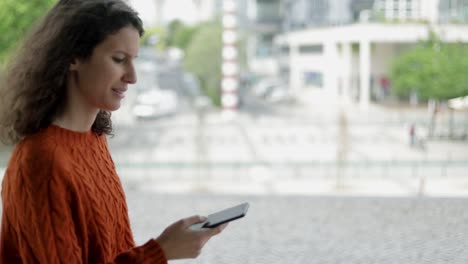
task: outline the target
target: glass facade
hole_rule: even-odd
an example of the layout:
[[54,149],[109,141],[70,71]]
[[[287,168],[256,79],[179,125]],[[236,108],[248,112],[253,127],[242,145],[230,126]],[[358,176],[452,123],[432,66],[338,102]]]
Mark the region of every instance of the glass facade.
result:
[[422,20],[426,19],[421,12],[421,5],[425,3],[421,0],[376,0],[375,3],[374,10],[383,14],[385,20],[413,21]]
[[281,20],[280,11],[280,1],[262,0],[257,0],[257,21],[260,22],[274,22],[272,23],[278,22]]
[[442,23],[468,23],[468,0],[443,0],[445,1],[440,1],[439,6],[440,13],[439,20]]
[[372,10],[375,0],[286,0],[283,4],[284,15],[283,26],[283,30],[287,31],[313,27],[319,27],[337,25],[350,24],[359,20],[359,14],[364,10]]

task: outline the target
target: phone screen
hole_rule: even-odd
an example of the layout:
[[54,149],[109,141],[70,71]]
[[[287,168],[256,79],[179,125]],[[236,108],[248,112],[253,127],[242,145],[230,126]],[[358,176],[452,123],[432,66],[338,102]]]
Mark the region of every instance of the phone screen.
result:
[[208,219],[203,227],[205,227],[212,228],[220,225],[230,221],[238,219],[244,216],[247,212],[249,205],[248,203],[244,203],[237,206],[232,207],[210,215],[207,217]]
[[225,223],[244,217],[248,211],[249,205],[248,203],[244,203],[233,207],[225,209],[221,211],[208,215],[207,221],[191,226],[191,230],[198,230],[202,228],[213,228]]

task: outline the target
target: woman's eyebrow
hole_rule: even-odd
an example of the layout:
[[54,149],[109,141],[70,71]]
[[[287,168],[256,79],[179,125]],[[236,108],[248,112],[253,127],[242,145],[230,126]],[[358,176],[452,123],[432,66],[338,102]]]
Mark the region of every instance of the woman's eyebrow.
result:
[[137,58],[138,56],[138,54],[133,56],[129,53],[121,50],[117,50],[113,52],[115,53],[119,53],[123,54],[128,57],[130,57]]

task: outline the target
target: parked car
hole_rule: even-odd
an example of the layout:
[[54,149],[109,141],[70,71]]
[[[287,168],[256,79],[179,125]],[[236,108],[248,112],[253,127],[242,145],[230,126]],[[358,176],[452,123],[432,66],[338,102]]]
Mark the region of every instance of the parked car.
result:
[[136,91],[143,91],[153,89],[154,86],[158,84],[159,81],[158,76],[159,73],[163,68],[164,61],[160,58],[162,57],[152,49],[148,48],[141,48],[139,52],[139,56],[135,59],[135,68],[137,72],[138,81],[135,85]]
[[187,72],[183,74],[184,91],[190,98],[192,105],[196,109],[205,109],[209,108],[213,106],[211,99],[203,93],[198,79],[193,73]]
[[288,102],[292,101],[292,97],[290,95],[287,87],[285,83],[278,79],[261,79],[258,83],[254,85],[252,90],[254,95],[258,98],[267,102],[273,103]]
[[168,90],[156,88],[152,88],[139,94],[136,99],[132,111],[133,115],[138,119],[146,119],[157,118],[172,115],[177,113],[179,103],[177,94],[172,90]]

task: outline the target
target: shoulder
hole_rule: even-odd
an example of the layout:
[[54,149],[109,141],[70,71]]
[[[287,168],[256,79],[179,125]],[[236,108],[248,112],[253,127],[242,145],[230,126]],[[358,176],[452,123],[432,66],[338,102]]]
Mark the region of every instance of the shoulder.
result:
[[58,144],[50,137],[42,133],[38,133],[25,138],[16,146],[15,150],[20,156],[22,160],[34,163],[48,163],[52,161],[56,151],[57,151]]
[[109,154],[109,147],[107,135],[99,135],[101,136],[97,136],[96,148],[99,149],[100,152],[103,153]]
[[5,176],[11,178],[10,180],[19,180],[27,186],[28,185],[34,186],[34,188],[39,188],[43,185],[48,183],[51,178],[56,175],[61,175],[58,172],[66,170],[66,165],[67,155],[61,151],[59,144],[49,137],[41,133],[40,133],[24,138],[15,148],[11,156]]
[[104,134],[100,135],[97,136],[98,140],[100,143],[101,144],[107,147],[108,143],[108,138],[107,138],[108,136]]

